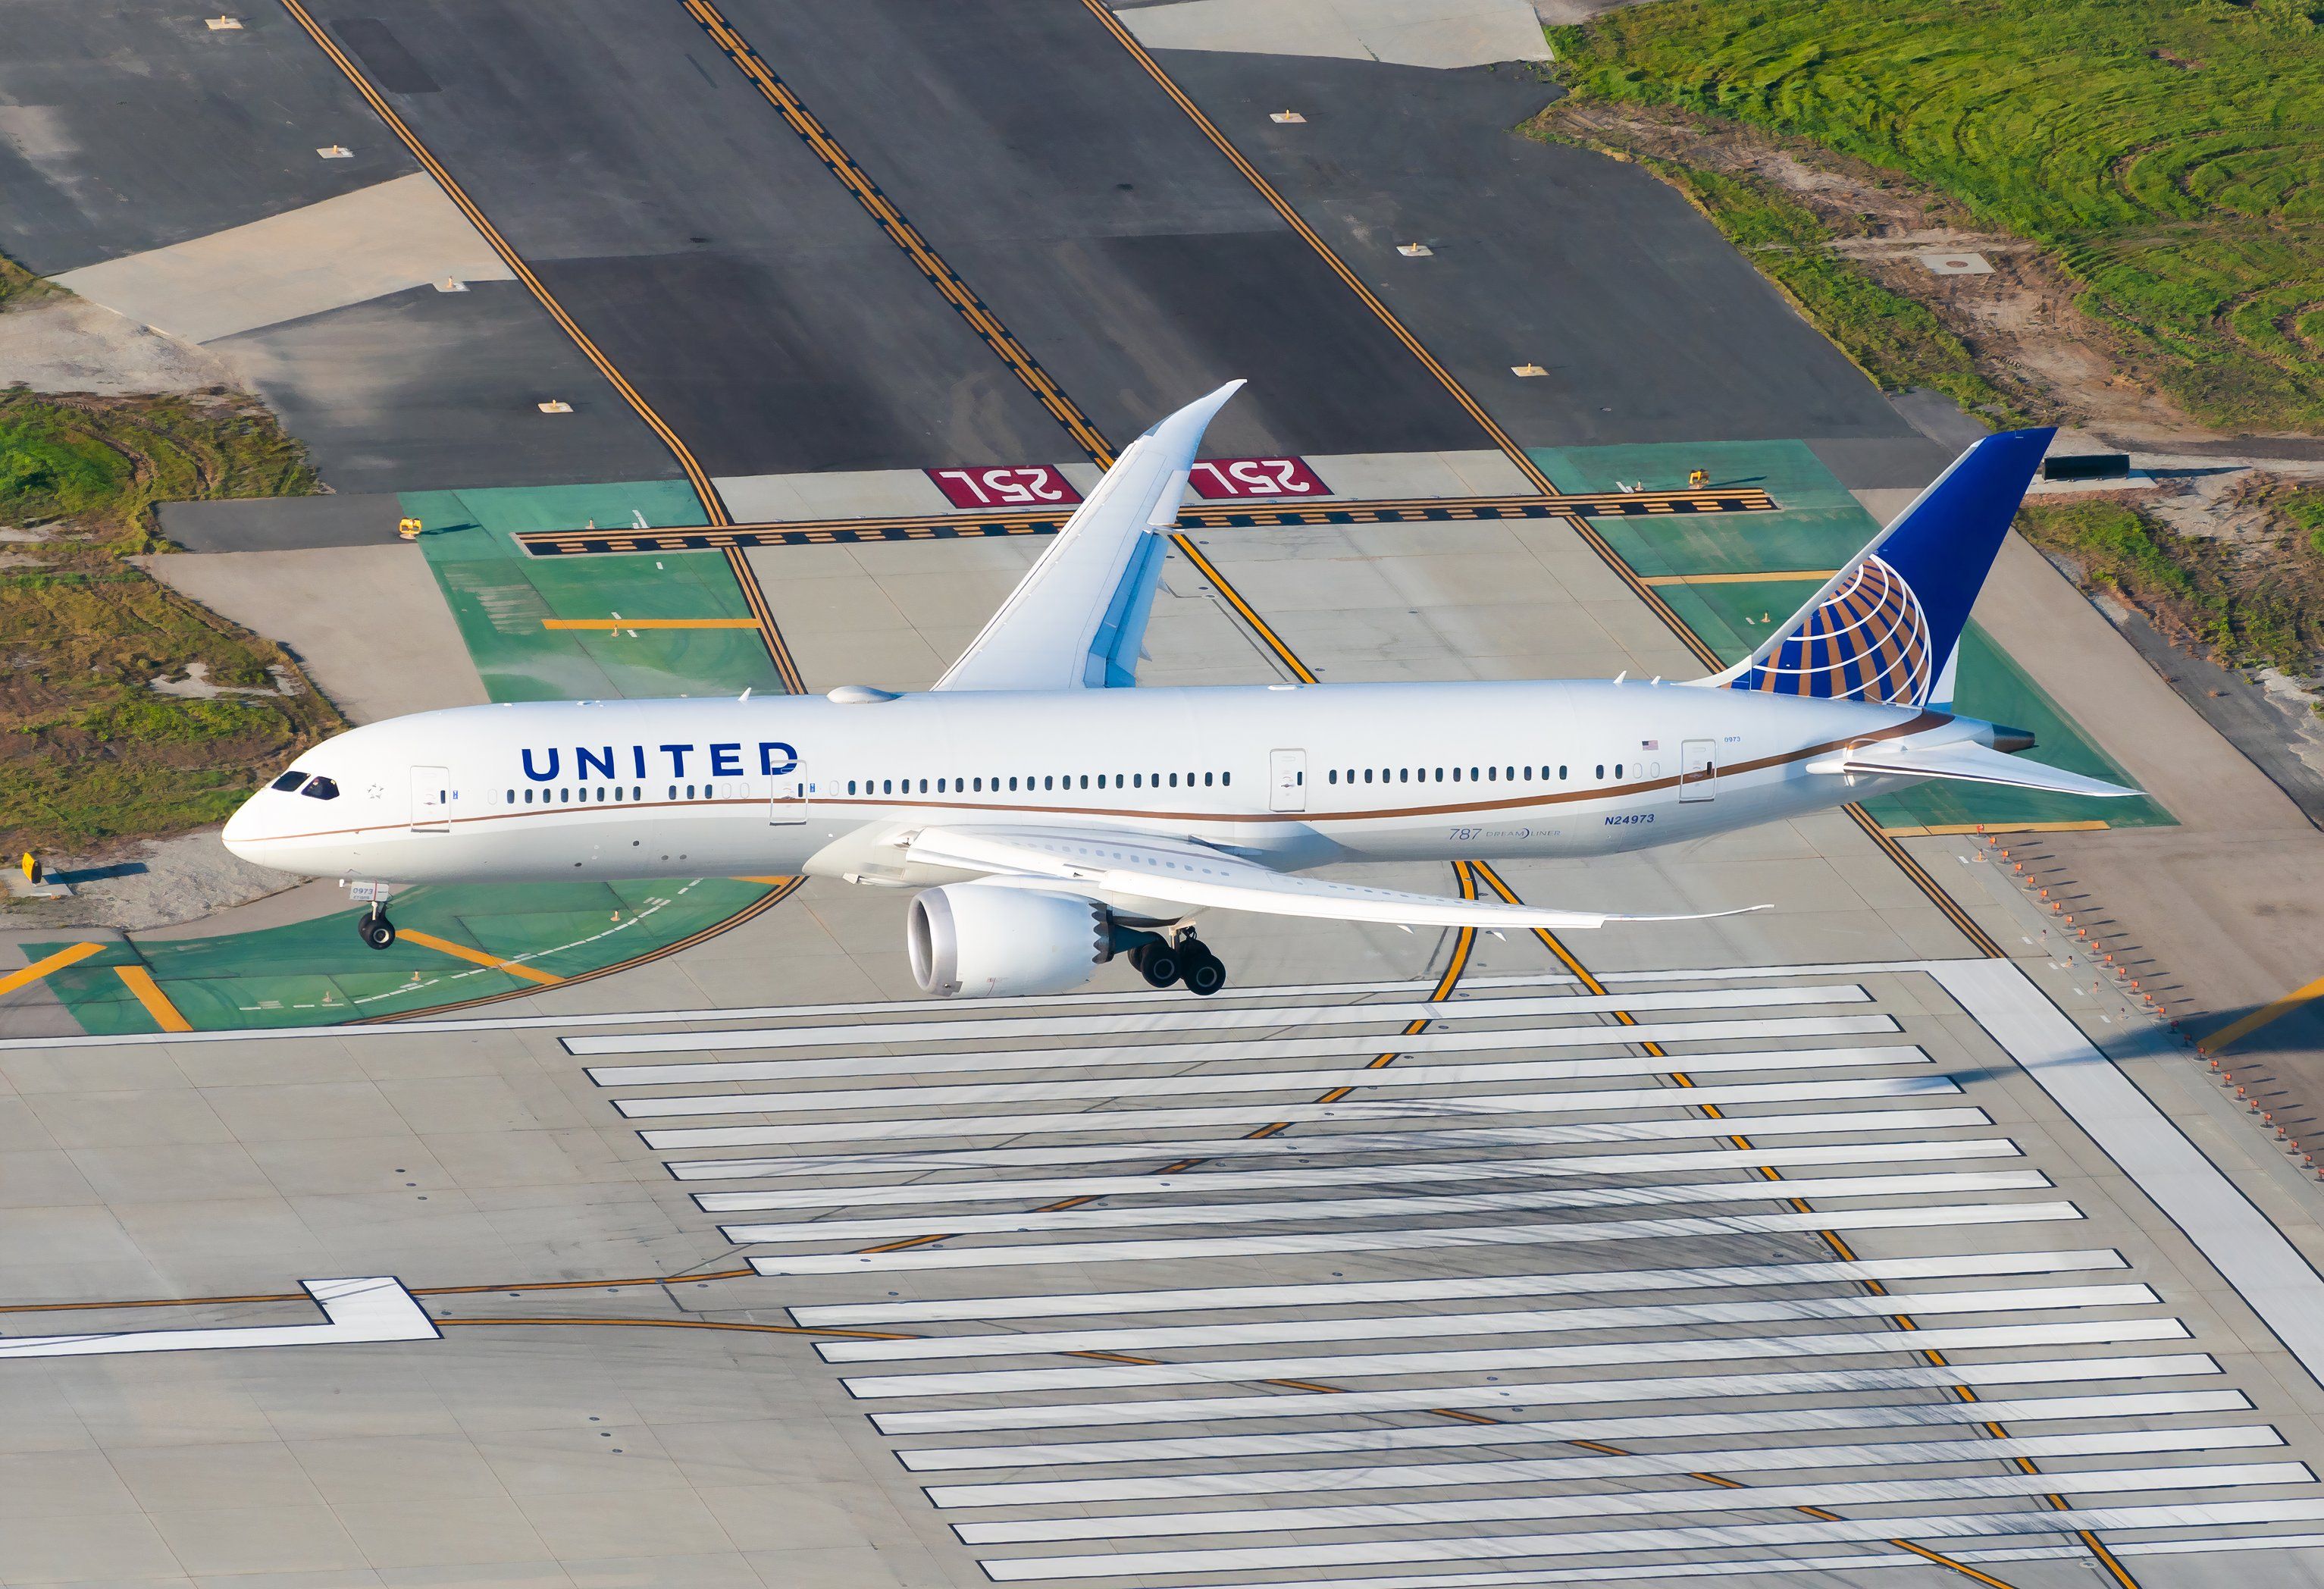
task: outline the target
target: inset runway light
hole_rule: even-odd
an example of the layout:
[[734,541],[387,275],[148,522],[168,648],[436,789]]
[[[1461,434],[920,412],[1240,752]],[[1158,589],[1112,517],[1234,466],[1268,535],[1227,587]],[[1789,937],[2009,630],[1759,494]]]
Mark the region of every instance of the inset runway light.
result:
[[1433,250],[1428,245],[1418,243],[1409,243],[1397,245],[1397,252],[1405,257],[1418,258],[1433,256]]
[[205,26],[211,31],[241,31],[244,25],[238,18],[224,15],[205,19]]
[[1547,370],[1536,362],[1510,366],[1512,374],[1524,378],[1545,376],[1548,374]]
[[435,284],[437,291],[444,293],[465,292],[469,291],[467,283],[456,278],[448,278]]
[[336,144],[318,148],[317,152],[319,157],[327,160],[352,158],[352,151],[346,147]]
[[1304,125],[1307,119],[1301,114],[1288,109],[1271,114],[1270,119],[1277,124],[1290,125]]
[[537,405],[539,411],[546,414],[569,413],[574,411],[571,404],[561,400],[552,399],[540,402]]

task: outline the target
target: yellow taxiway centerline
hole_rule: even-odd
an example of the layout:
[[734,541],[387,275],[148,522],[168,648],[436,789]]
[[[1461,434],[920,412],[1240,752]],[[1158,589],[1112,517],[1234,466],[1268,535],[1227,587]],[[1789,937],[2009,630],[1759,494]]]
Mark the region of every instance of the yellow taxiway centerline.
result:
[[193,1030],[191,1024],[161,991],[146,967],[141,965],[115,966],[121,980],[163,1031],[181,1032]]
[[555,984],[564,980],[559,976],[429,934],[410,928],[401,928],[397,935],[399,938],[467,961],[542,984]]
[[2197,1045],[2198,1050],[2208,1055],[2214,1054],[2264,1026],[2324,996],[2324,976],[2319,978],[2256,1010],[2203,1039]]
[[14,992],[101,951],[107,946],[95,942],[82,942],[56,952],[0,978],[0,996]]

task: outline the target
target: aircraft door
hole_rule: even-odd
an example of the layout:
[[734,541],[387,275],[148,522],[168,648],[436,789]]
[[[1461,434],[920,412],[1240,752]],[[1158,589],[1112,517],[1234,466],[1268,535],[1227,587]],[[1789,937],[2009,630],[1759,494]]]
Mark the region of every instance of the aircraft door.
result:
[[771,782],[768,819],[773,825],[793,825],[804,823],[807,818],[813,786],[807,775],[803,762],[796,762],[787,771],[774,775]]
[[1305,786],[1306,757],[1304,749],[1277,749],[1270,752],[1270,809],[1276,811],[1303,811],[1306,809]]
[[411,802],[409,827],[412,832],[448,832],[448,770],[443,767],[416,766],[410,769]]
[[1682,745],[1679,798],[1682,802],[1711,801],[1714,799],[1717,771],[1715,744],[1712,740],[1685,740]]

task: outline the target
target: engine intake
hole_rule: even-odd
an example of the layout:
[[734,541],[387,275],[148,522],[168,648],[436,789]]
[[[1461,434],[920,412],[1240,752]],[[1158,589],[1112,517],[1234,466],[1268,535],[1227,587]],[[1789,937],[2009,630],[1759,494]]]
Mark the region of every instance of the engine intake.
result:
[[926,889],[908,907],[907,938],[914,977],[922,993],[936,995],[1007,996],[1061,993],[1082,986],[1111,955],[1113,931],[1105,907],[1087,897],[972,881]]

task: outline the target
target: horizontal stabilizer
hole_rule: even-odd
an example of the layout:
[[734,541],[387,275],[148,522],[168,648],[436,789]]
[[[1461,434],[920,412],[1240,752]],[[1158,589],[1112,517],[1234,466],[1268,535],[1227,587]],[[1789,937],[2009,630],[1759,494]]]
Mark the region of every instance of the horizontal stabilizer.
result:
[[991,877],[1063,883],[1093,895],[1162,901],[1192,910],[1220,909],[1311,919],[1365,921],[1410,927],[1586,929],[1613,923],[1701,919],[1741,910],[1676,915],[1620,915],[1465,900],[1380,889],[1284,873],[1197,843],[1102,832],[946,829],[931,827],[911,837],[906,850],[910,862],[983,873]]
[[1962,739],[1923,746],[1888,743],[1853,746],[1836,758],[1809,763],[1811,772],[1865,775],[1895,775],[1957,781],[2096,798],[2119,798],[2137,795],[2139,790],[2017,757],[1972,740]]

